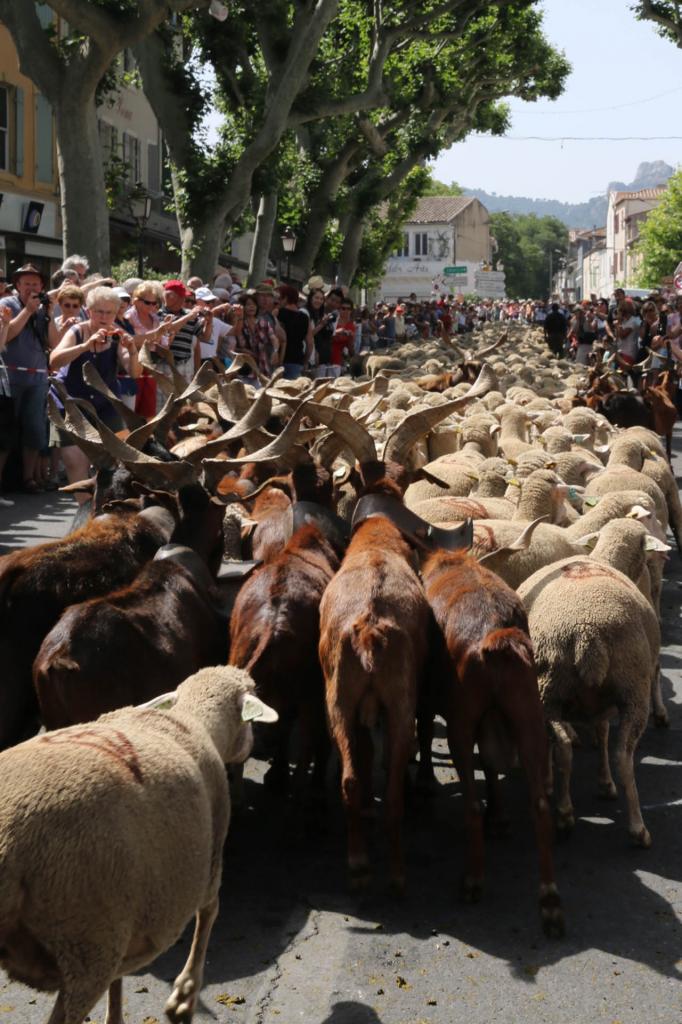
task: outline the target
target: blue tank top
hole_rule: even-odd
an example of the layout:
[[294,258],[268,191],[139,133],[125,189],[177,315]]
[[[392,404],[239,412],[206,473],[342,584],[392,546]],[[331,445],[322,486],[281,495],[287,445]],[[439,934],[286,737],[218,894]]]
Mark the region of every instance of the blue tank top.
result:
[[[91,351],[81,354],[69,364],[60,368],[55,376],[63,383],[70,397],[86,399],[91,402],[100,418],[107,420],[117,414],[108,400],[84,381],[82,371],[85,363],[93,363],[102,378],[115,395],[120,396],[120,386],[117,378],[118,360],[118,341],[113,341],[110,347],[104,351],[95,353]],[[74,328],[79,344],[84,340],[80,328]],[[57,395],[53,393],[61,408]]]

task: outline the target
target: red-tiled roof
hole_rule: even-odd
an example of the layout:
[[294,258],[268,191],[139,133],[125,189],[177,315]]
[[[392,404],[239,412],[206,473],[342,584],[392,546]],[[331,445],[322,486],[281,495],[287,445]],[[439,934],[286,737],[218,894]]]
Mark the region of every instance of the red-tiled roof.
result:
[[414,213],[409,217],[409,223],[447,223],[453,220],[470,204],[474,201],[475,197],[469,196],[435,196],[431,197],[423,197],[419,199]]

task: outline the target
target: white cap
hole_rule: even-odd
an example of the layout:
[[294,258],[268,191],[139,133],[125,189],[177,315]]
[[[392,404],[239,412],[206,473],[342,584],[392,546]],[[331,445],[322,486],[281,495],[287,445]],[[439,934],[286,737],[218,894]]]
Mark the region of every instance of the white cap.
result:
[[218,298],[208,286],[203,286],[195,290],[195,299],[207,302],[215,301]]

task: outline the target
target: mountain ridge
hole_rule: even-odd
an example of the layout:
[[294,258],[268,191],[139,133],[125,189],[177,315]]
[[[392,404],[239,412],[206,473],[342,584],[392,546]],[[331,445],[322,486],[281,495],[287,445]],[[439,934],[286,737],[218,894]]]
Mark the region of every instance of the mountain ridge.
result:
[[464,194],[476,197],[492,213],[505,211],[511,214],[527,214],[532,213],[538,216],[555,216],[570,228],[584,228],[601,227],[605,225],[608,203],[608,192],[612,190],[623,191],[635,191],[666,183],[675,171],[673,167],[661,160],[640,163],[633,181],[629,183],[618,181],[610,182],[604,195],[594,197],[582,203],[568,203],[551,199],[536,199],[529,197],[499,195],[480,189],[463,188]]

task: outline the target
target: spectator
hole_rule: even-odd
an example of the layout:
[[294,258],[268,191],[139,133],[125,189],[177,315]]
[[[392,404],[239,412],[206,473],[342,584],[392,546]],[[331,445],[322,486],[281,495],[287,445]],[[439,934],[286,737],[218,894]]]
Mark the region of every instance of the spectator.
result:
[[189,310],[185,308],[186,299],[190,296],[183,282],[177,278],[164,282],[164,307],[162,311],[164,315],[173,318],[170,338],[169,350],[172,355],[177,372],[189,383],[200,367],[200,341],[210,339],[212,325],[207,323],[200,315],[200,310],[194,307]]
[[216,359],[220,360],[221,366],[234,347],[233,327],[225,322],[217,314],[225,309],[229,309],[229,304],[225,306],[218,306],[218,296],[207,286],[197,287],[195,295],[196,301],[206,320],[211,326],[211,333],[209,339],[200,341],[200,354],[202,363]]
[[314,287],[309,290],[306,307],[311,320],[313,337],[315,370],[315,377],[327,377],[327,369],[331,364],[331,340],[333,336],[334,324],[334,318],[331,310],[325,310],[325,294],[323,288]]
[[12,507],[15,503],[4,496],[2,488],[2,477],[5,464],[12,444],[14,417],[14,405],[11,395],[8,373],[2,356],[6,346],[10,319],[12,318],[12,311],[8,306],[0,307],[0,507]]
[[41,488],[39,481],[39,454],[47,445],[46,399],[48,387],[48,353],[59,341],[57,328],[49,313],[49,299],[43,292],[45,281],[39,269],[27,263],[12,274],[17,295],[0,298],[0,307],[9,308],[13,315],[8,327],[6,347],[6,362],[16,421],[21,431],[23,476],[23,490],[27,493],[37,493]]
[[61,270],[66,276],[66,272],[73,271],[78,275],[78,283],[81,284],[85,281],[89,271],[89,262],[87,257],[78,255],[71,255],[64,260],[62,264]]
[[84,308],[84,293],[78,286],[66,282],[58,291],[56,297],[56,304],[60,311],[59,315],[54,317],[60,340],[66,331],[79,322],[87,318]]
[[552,303],[550,311],[545,318],[543,324],[545,339],[552,353],[559,359],[563,356],[568,327],[566,319],[560,311],[558,303]]
[[626,370],[635,363],[638,349],[639,333],[641,321],[635,314],[634,302],[629,298],[624,298],[618,305],[618,316],[614,318],[614,333],[616,340],[616,361],[619,366]]
[[[256,291],[250,290],[245,294],[243,304],[244,316],[238,331],[235,324],[236,352],[244,351],[252,355],[256,362],[260,371],[267,376],[271,376],[274,368],[278,365],[280,342],[274,326],[274,318],[265,311],[261,312]],[[254,385],[258,384],[257,378],[251,374],[250,370],[246,369],[243,374]],[[272,304],[274,308],[274,288],[262,284],[261,288],[269,287],[272,294]]]
[[313,326],[309,314],[298,307],[299,298],[298,289],[290,285],[282,284],[279,288],[280,304],[278,320],[285,334],[285,346],[283,355],[284,379],[297,379],[308,366],[313,350]]
[[354,350],[355,328],[353,317],[353,304],[349,297],[344,297],[341,303],[339,311],[339,317],[336,324],[332,341],[331,368],[334,371],[327,375],[334,377],[340,377],[346,359],[352,355]]
[[[71,397],[84,398],[91,402],[99,418],[112,430],[119,430],[122,425],[119,415],[106,398],[87,384],[83,378],[83,366],[92,362],[113,394],[120,395],[117,373],[119,366],[133,378],[138,378],[141,369],[134,338],[116,326],[115,321],[121,303],[113,288],[102,286],[89,292],[87,300],[90,319],[71,328],[50,354],[50,366],[57,374]],[[61,434],[60,439],[62,457],[69,482],[80,480],[88,475],[89,459],[67,435]]]

